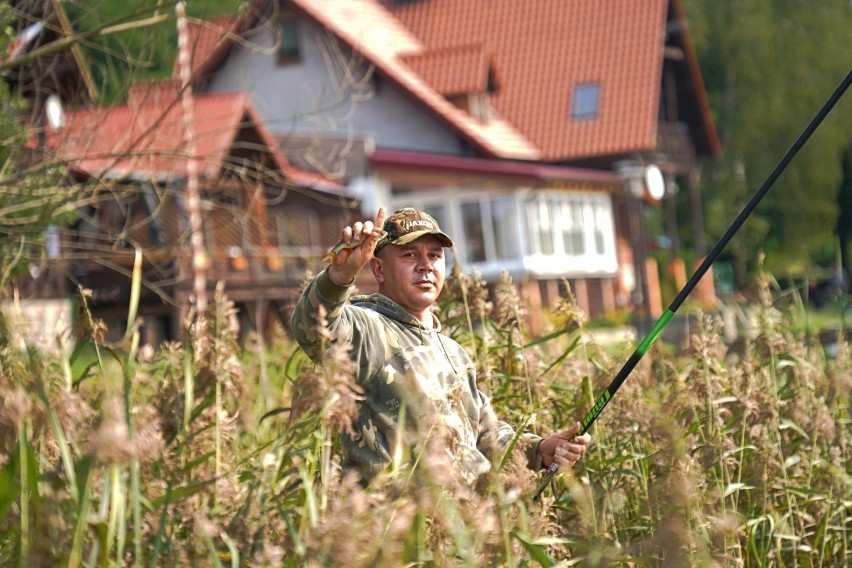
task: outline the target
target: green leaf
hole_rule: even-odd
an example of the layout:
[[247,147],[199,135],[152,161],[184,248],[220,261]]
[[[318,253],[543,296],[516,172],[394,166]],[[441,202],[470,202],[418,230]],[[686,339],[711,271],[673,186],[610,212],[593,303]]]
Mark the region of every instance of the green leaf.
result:
[[723,459],[741,453],[743,453],[748,450],[757,450],[757,447],[753,445],[745,445],[729,450],[725,451],[723,454]]
[[310,360],[306,353],[301,348],[297,348],[293,352],[286,362],[284,369],[286,378],[292,382],[293,382],[297,379],[302,366],[310,362]]
[[810,438],[806,432],[799,426],[794,422],[788,418],[784,418],[779,421],[779,430],[791,429],[797,433],[806,440],[810,440]]
[[169,490],[164,494],[159,497],[152,499],[147,505],[152,511],[158,508],[168,500],[169,503],[175,503],[187,498],[199,492],[207,486],[213,484],[216,480],[210,479]]
[[111,355],[120,366],[123,373],[125,370],[125,359],[124,355],[114,348],[106,345],[102,345],[101,348]]
[[524,349],[528,348],[544,343],[548,342],[563,335],[573,330],[565,329],[560,329],[556,331],[544,336],[536,338],[524,345]]
[[577,336],[569,347],[556,359],[545,369],[540,373],[540,376],[547,374],[550,370],[556,367],[560,364],[575,350],[577,346],[580,342],[582,338],[581,336]]
[[801,462],[801,458],[798,454],[794,454],[785,460],[784,465],[785,469],[797,464]]
[[183,467],[176,471],[181,474],[187,474],[191,473],[193,469],[197,466],[202,464],[210,459],[215,455],[215,451],[210,451],[189,462]]
[[95,361],[90,363],[84,368],[81,371],[76,378],[72,381],[72,387],[76,390],[83,381],[91,376],[91,370],[99,364]]
[[524,420],[522,425],[517,430],[504,453],[500,465],[500,470],[504,469],[518,441],[525,431],[528,425],[535,417],[535,413],[532,413]]
[[20,480],[14,475],[18,468],[19,450],[17,446],[14,451],[9,455],[10,459],[7,462],[0,470],[0,519],[4,518],[7,511],[17,499],[21,489]]
[[718,405],[725,404],[731,402],[735,402],[739,401],[739,398],[734,396],[726,396],[712,401],[714,405]]
[[550,538],[546,538],[531,540],[517,532],[513,531],[512,533],[522,544],[524,548],[539,565],[545,567],[551,567],[556,565],[555,560],[547,553],[546,546],[549,544],[564,543],[564,540]]
[[764,523],[768,524],[770,533],[774,531],[775,523],[774,519],[769,515],[763,515],[753,519],[748,520],[746,523],[746,528],[750,529],[753,533],[756,527]]
[[752,489],[755,487],[747,485],[743,483],[730,483],[725,489],[723,494],[723,498],[728,496],[740,490],[744,489],[749,490],[747,489]]

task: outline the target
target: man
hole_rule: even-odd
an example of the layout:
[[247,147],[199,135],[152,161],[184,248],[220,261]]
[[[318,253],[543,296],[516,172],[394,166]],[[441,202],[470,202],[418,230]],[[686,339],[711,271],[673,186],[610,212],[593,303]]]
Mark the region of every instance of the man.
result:
[[[442,444],[461,479],[472,484],[499,459],[514,436],[513,428],[496,417],[488,398],[476,386],[475,366],[467,352],[455,341],[440,333],[440,324],[431,310],[444,285],[446,271],[444,249],[453,247],[453,240],[441,231],[435,219],[421,211],[407,207],[396,211],[385,221],[385,210],[380,208],[374,221],[358,222],[342,230],[341,242],[328,267],[310,282],[298,300],[290,322],[295,338],[316,363],[322,359],[320,335],[316,331],[320,305],[326,309],[328,327],[334,341],[351,344],[350,356],[358,367],[356,381],[365,391],[353,425],[356,435],[340,434],[346,468],[357,468],[366,481],[391,462],[395,446],[413,428],[421,437],[439,432],[446,437]],[[577,436],[581,424],[577,424],[544,439],[525,433],[528,460],[533,469],[547,467],[555,460],[562,468],[572,466],[584,454],[590,435]],[[349,297],[356,276],[368,263],[379,288],[375,295]],[[406,428],[401,433],[399,423],[401,413],[406,417]]]

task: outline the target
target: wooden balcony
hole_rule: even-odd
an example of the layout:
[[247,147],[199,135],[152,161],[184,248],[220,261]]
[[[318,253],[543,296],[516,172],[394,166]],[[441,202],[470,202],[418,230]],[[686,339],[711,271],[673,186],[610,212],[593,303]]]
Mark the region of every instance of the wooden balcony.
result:
[[667,163],[678,173],[688,173],[695,167],[696,157],[695,149],[689,134],[687,123],[679,122],[659,122],[657,133],[657,153],[664,155]]
[[[321,260],[327,249],[317,247],[290,249],[269,246],[263,249],[245,251],[236,247],[215,250],[210,255],[210,263],[207,273],[208,287],[212,290],[217,282],[224,281],[227,295],[236,302],[259,298],[290,298],[298,289],[308,273],[316,274],[325,267]],[[102,252],[95,255],[81,255],[77,259],[64,258],[66,269],[73,267],[74,279],[93,292],[92,303],[126,302],[129,298],[130,281],[136,250],[128,248]],[[149,298],[153,289],[168,296],[178,295],[182,290],[188,291],[193,286],[189,247],[178,249],[147,249],[143,251],[143,276]]]

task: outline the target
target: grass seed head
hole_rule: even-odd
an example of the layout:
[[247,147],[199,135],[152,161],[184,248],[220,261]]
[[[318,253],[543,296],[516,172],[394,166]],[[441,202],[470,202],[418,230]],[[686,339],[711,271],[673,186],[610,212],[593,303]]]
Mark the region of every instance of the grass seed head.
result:
[[131,442],[122,404],[116,397],[110,397],[105,402],[100,423],[90,440],[89,451],[98,463],[104,464],[128,462],[135,454],[135,450]]
[[521,300],[516,287],[512,283],[511,277],[507,271],[503,270],[494,291],[495,303],[495,308],[494,313],[497,324],[502,328],[507,328],[512,325],[519,325],[524,321],[526,314],[526,310],[522,307]]
[[564,279],[562,280],[566,290],[565,296],[560,297],[554,308],[554,316],[558,324],[563,329],[570,331],[575,329],[582,328],[586,320],[586,314],[578,304],[568,281]]

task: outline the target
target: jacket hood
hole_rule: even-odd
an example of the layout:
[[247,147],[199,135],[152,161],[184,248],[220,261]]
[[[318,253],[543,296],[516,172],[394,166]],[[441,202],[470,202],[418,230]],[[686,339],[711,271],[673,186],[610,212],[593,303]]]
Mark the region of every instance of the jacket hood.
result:
[[417,328],[423,331],[430,331],[441,332],[441,324],[439,319],[434,314],[430,313],[432,320],[432,327],[427,327],[400,305],[383,294],[375,293],[374,294],[353,296],[350,303],[361,308],[373,310],[389,318],[411,327]]

